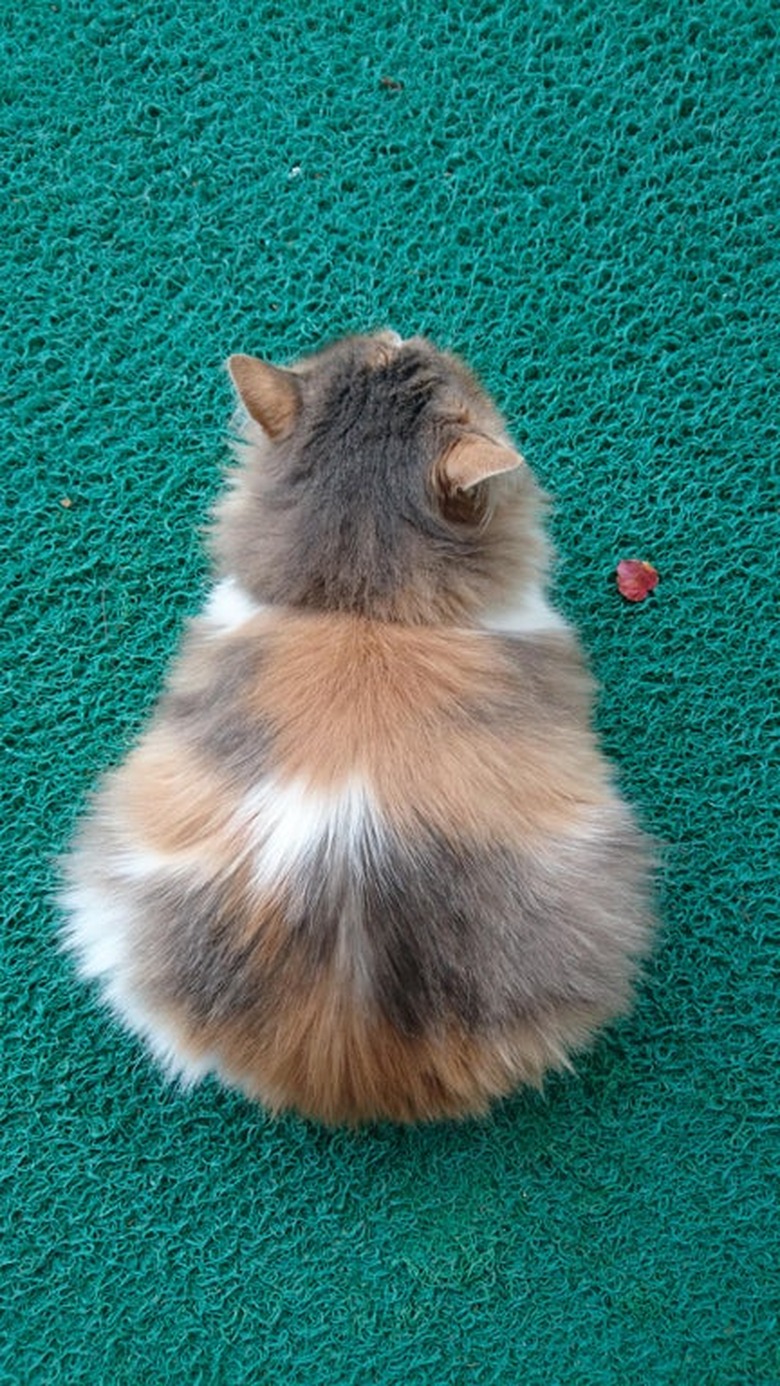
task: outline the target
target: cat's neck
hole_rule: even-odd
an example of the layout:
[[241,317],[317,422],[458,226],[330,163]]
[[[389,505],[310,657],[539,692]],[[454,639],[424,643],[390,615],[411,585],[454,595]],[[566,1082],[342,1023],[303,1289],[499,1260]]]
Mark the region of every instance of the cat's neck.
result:
[[[510,634],[524,634],[560,632],[568,629],[565,620],[548,601],[541,584],[532,582],[505,604],[466,618],[453,612],[452,618],[394,622],[400,624],[441,628],[471,629]],[[298,611],[302,614],[312,615],[311,609],[280,606],[273,607],[256,600],[233,576],[224,576],[216,581],[208,594],[201,618],[216,632],[226,634],[236,630],[262,613]],[[324,611],[319,613],[325,618],[331,613]]]

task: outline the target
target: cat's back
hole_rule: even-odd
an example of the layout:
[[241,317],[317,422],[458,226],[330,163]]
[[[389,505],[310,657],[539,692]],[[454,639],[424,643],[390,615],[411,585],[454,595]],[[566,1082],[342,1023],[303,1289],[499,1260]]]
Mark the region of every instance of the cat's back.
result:
[[195,623],[161,710],[161,720],[174,735],[222,770],[234,793],[250,792],[269,776],[323,801],[362,793],[387,820],[403,830],[424,820],[447,836],[466,833],[505,840],[556,821],[574,803],[601,803],[610,793],[589,724],[592,685],[570,631],[513,636],[475,628],[409,626],[335,613],[312,613],[278,610],[258,611],[224,628],[207,617]]
[[73,944],[119,1014],[145,1036],[164,1062],[192,1077],[213,1068],[276,1108],[290,1104],[337,1122],[384,1114],[405,1120],[477,1109],[518,1081],[533,1081],[627,1002],[635,957],[646,945],[645,849],[625,807],[611,788],[588,726],[589,681],[569,634],[514,637],[475,630],[415,628],[339,615],[241,610],[226,623],[208,611],[193,623],[154,720],[134,752],[105,782],[73,863],[69,901]]

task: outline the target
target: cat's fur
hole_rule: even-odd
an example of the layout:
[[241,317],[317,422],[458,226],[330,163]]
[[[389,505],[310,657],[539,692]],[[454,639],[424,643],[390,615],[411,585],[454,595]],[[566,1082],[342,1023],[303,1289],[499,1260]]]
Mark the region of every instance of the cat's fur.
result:
[[244,356],[231,358],[231,372],[246,411],[245,448],[214,520],[217,582],[201,615],[192,622],[151,725],[125,763],[101,784],[66,866],[67,941],[122,1021],[142,1036],[169,1070],[189,1081],[211,1071],[276,1110],[291,1107],[334,1124],[387,1117],[407,1122],[483,1111],[492,1099],[557,1067],[629,1004],[632,979],[650,936],[648,847],[615,789],[590,727],[591,686],[573,633],[547,603],[541,587],[548,553],[541,527],[542,495],[495,408],[462,363],[426,342],[383,333],[346,339],[284,371]]

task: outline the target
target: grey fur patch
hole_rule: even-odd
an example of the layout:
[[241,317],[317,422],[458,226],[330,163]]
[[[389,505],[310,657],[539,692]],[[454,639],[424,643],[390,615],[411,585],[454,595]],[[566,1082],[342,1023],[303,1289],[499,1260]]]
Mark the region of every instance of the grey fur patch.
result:
[[647,888],[648,856],[643,839],[625,814],[608,809],[602,829],[586,837],[559,838],[538,851],[484,850],[422,830],[414,845],[386,835],[381,851],[365,842],[361,857],[351,865],[335,844],[312,853],[297,880],[280,897],[285,942],[270,964],[261,963],[267,915],[252,918],[252,907],[230,879],[200,886],[169,882],[146,888],[138,902],[147,922],[148,974],[160,1003],[175,1002],[197,1020],[231,1019],[257,1012],[258,1023],[326,968],[336,987],[340,982],[333,966],[340,940],[365,970],[369,999],[389,1022],[407,1035],[418,1035],[454,1020],[471,1032],[491,1032],[521,1021],[540,1020],[562,1007],[575,1007],[600,1017],[624,1010],[638,959],[646,951],[651,925]]
[[544,722],[565,722],[583,726],[589,722],[594,698],[595,685],[586,667],[583,654],[575,634],[569,630],[563,633],[490,636],[519,676],[512,679],[512,692],[506,709],[516,726],[521,725],[529,710]]
[[[642,885],[648,864],[641,836],[625,818],[587,842],[574,838],[547,843],[544,852],[519,852],[496,846],[488,851],[423,830],[414,844],[388,837],[381,855],[365,853],[358,881],[364,938],[371,958],[372,995],[386,1018],[405,1033],[418,1034],[441,1021],[456,1019],[468,1029],[489,1030],[569,1004],[611,1013],[623,1009],[636,959],[645,949],[650,926],[649,906]],[[334,880],[328,896],[319,891],[319,917],[309,910],[307,932],[335,934],[344,885]],[[328,867],[324,860],[312,864],[311,879],[319,879]]]
[[561,635],[534,634],[507,636],[485,633],[484,638],[497,648],[504,662],[496,660],[495,675],[490,689],[481,689],[464,709],[466,724],[490,727],[498,731],[504,726],[511,734],[529,726],[548,739],[554,738],[556,730],[580,732],[589,726],[594,699],[595,685],[585,665],[581,649],[575,635],[568,631]]
[[139,975],[150,1000],[164,1009],[171,1005],[181,1009],[193,1022],[204,1023],[228,1020],[256,1009],[269,1010],[279,1000],[275,981],[292,944],[291,937],[273,969],[260,967],[257,959],[263,948],[262,925],[249,897],[236,889],[236,882],[228,877],[206,883],[157,880],[138,891],[137,905],[144,922],[139,944]]
[[[261,681],[264,659],[262,636],[211,641],[191,635],[172,684],[161,700],[155,721],[166,723],[205,759],[214,762],[241,789],[251,787],[266,771],[271,753],[271,731],[250,711],[251,692]],[[197,669],[193,678],[189,671],[194,665]]]

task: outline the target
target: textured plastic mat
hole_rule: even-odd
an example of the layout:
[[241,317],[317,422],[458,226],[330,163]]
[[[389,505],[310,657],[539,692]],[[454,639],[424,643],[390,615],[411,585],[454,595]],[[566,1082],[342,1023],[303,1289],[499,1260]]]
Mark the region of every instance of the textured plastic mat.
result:
[[[770,782],[777,578],[777,420],[770,365],[777,348],[777,41],[771,5],[753,2],[400,4],[155,0],[32,0],[2,7],[2,364],[4,867],[2,1146],[4,1277],[3,1381],[31,1383],[453,1383],[776,1386],[778,1281],[770,1125],[777,1114],[776,997],[777,837]],[[426,333],[467,353],[508,414],[520,443],[556,501],[557,599],[581,629],[604,689],[599,714],[606,742],[647,825],[665,840],[664,932],[633,1015],[542,1096],[517,1096],[483,1124],[344,1135],[265,1115],[209,1085],[187,1098],[164,1088],[139,1051],[108,1024],[54,947],[53,864],[87,785],[131,740],[154,696],[183,619],[196,605],[206,576],[197,533],[219,482],[231,397],[220,364],[231,349],[286,357],[344,331],[380,325]],[[653,561],[662,582],[641,606],[620,599],[612,575],[620,556]]]

